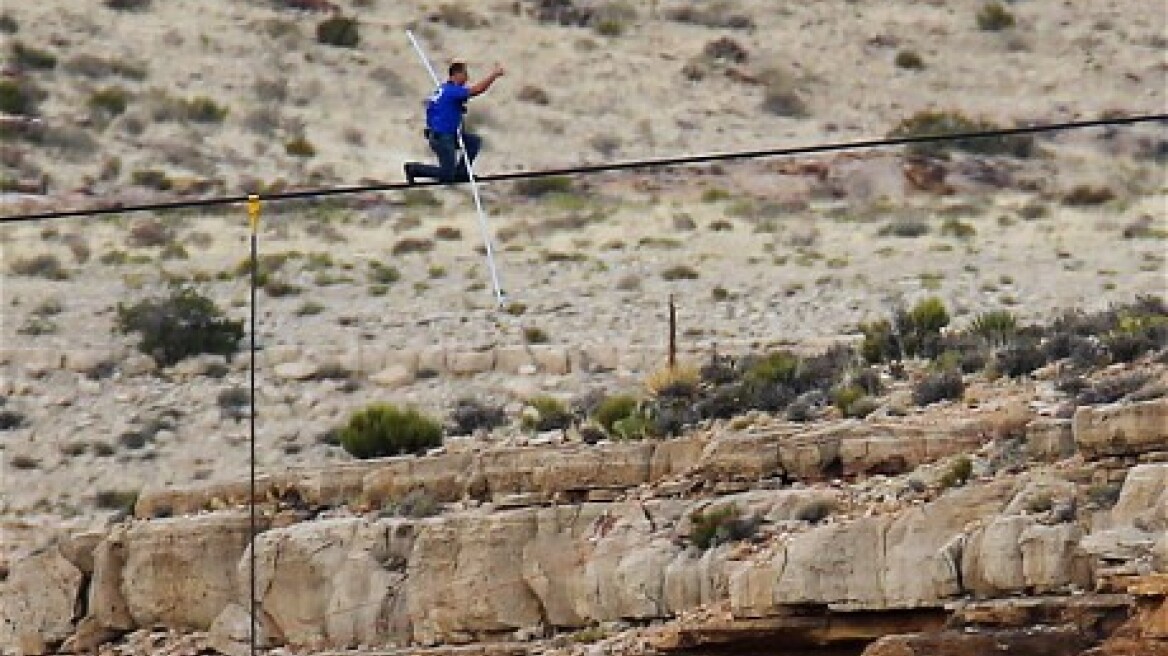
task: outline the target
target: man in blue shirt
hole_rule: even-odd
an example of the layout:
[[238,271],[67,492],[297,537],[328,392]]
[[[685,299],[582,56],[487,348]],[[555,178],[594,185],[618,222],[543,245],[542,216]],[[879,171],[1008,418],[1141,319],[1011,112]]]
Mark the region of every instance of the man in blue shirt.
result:
[[425,133],[431,148],[437,156],[439,164],[435,166],[410,161],[404,165],[407,181],[412,185],[417,178],[429,178],[444,182],[464,182],[469,180],[467,165],[472,164],[481,147],[482,141],[478,135],[464,132],[462,135],[466,150],[463,154],[465,163],[460,165],[458,155],[458,135],[468,100],[487,91],[497,79],[504,75],[504,70],[497,65],[487,77],[468,87],[468,76],[466,63],[456,60],[448,69],[449,79],[439,87],[426,101],[427,128]]

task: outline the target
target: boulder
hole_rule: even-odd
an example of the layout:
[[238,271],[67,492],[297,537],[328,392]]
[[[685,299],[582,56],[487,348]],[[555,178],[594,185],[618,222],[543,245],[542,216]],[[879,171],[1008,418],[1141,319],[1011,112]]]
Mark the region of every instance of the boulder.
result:
[[1153,451],[1168,451],[1168,397],[1144,402],[1093,407],[1089,406],[1080,407],[1076,410],[1073,421],[1074,440],[1079,450],[1089,459],[1110,456],[1131,456]]
[[54,646],[59,644],[72,634],[79,609],[78,603],[85,577],[83,572],[63,555],[60,549],[54,545],[17,562],[6,580],[0,583],[0,653],[18,653],[27,655],[55,653]]

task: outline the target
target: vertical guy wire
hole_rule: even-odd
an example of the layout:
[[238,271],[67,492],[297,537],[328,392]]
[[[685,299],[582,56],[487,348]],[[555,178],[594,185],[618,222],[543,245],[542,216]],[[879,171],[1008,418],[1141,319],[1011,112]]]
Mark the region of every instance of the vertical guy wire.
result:
[[256,614],[257,596],[256,573],[256,534],[257,530],[256,503],[256,350],[258,259],[258,227],[261,207],[259,197],[253,194],[248,197],[247,206],[250,228],[250,358],[249,366],[250,394],[249,515],[249,643],[251,656],[255,656],[257,652],[258,636]]

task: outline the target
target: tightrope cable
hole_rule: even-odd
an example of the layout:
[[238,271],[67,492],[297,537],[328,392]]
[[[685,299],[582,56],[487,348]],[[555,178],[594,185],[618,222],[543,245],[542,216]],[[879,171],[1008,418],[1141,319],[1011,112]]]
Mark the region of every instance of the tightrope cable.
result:
[[[1034,125],[983,131],[897,137],[801,146],[722,152],[651,159],[643,159],[531,171],[515,171],[479,176],[480,183],[592,174],[603,172],[659,168],[737,160],[781,157],[884,148],[951,141],[972,140],[1149,123],[1168,123],[1168,114],[1161,113]],[[113,206],[105,206],[1,216],[0,224],[65,218],[107,215],[231,205],[247,202],[249,193],[215,197]],[[457,184],[432,181],[411,183],[403,182],[381,183],[263,193],[258,196],[265,201],[279,201],[381,192]]]

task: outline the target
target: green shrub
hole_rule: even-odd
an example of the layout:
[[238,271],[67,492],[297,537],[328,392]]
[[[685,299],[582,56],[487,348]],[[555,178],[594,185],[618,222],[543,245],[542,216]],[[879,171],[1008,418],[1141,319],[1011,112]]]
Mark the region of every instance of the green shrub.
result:
[[694,512],[690,517],[692,524],[691,543],[697,547],[704,550],[726,543],[750,538],[757,531],[758,522],[755,518],[743,519],[736,505],[731,504],[711,510]]
[[172,189],[174,185],[173,180],[163,171],[155,169],[134,170],[131,174],[131,183],[134,185],[156,190],[161,191],[168,191]]
[[1019,339],[1011,342],[997,352],[994,359],[995,369],[998,373],[1013,378],[1027,375],[1046,364],[1046,355],[1034,339]]
[[97,508],[105,510],[113,510],[122,512],[128,515],[133,513],[136,504],[139,496],[139,492],[131,490],[99,490],[95,496],[95,504]]
[[924,68],[924,63],[922,58],[917,52],[910,50],[901,50],[895,55],[894,63],[897,67],[912,70],[919,70]]
[[12,410],[0,410],[0,431],[7,431],[22,427],[26,424],[26,418],[22,413]]
[[57,57],[49,52],[28,46],[19,41],[14,41],[11,46],[11,55],[14,62],[19,66],[25,68],[43,70],[50,70],[56,67],[57,63]]
[[410,237],[406,237],[395,243],[391,251],[393,255],[401,255],[415,253],[424,253],[432,251],[435,246],[434,241],[430,239]]
[[105,0],[104,4],[109,8],[117,10],[128,10],[135,11],[148,9],[151,4],[151,0]]
[[517,194],[530,198],[537,198],[553,194],[569,194],[573,192],[574,188],[571,178],[564,176],[552,176],[552,177],[524,179],[516,182],[514,188]]
[[412,490],[394,505],[394,511],[397,516],[415,519],[422,519],[439,515],[442,507],[436,498],[425,490],[420,488]]
[[547,332],[542,328],[534,326],[523,327],[522,333],[523,333],[524,342],[528,344],[543,344],[548,342],[549,338]]
[[813,524],[817,523],[825,519],[835,512],[838,508],[838,504],[834,499],[822,498],[817,498],[803,504],[796,509],[793,516],[797,520],[809,522]]
[[656,429],[656,425],[642,411],[636,410],[629,415],[615,421],[612,426],[612,435],[621,440],[639,440],[651,436]]
[[243,322],[228,319],[212,300],[188,286],[176,286],[167,297],[146,299],[132,305],[118,304],[116,310],[115,331],[123,333],[139,333],[139,351],[153,357],[162,366],[172,365],[189,356],[201,354],[218,354],[230,357],[237,352],[243,333]]
[[946,489],[963,485],[972,477],[972,460],[967,456],[962,455],[953,461],[942,475],[940,482],[943,489]]
[[367,276],[368,281],[373,284],[390,285],[400,280],[401,276],[399,270],[392,266],[383,263],[377,260],[373,260],[369,262]]
[[120,87],[107,87],[93,93],[88,100],[88,104],[91,108],[101,112],[109,116],[117,116],[125,112],[129,102],[129,96],[125,89]]
[[891,221],[880,229],[878,233],[879,236],[892,236],[904,238],[914,238],[926,235],[930,230],[929,224],[922,220],[914,218],[899,218]]
[[965,388],[961,373],[955,370],[948,370],[927,375],[913,387],[913,402],[919,406],[926,406],[942,400],[956,400],[961,399]]
[[977,315],[970,324],[968,332],[983,339],[991,345],[1003,345],[1017,332],[1017,320],[1013,313],[1008,310],[992,310]]
[[147,77],[147,67],[144,63],[106,58],[89,54],[79,54],[65,61],[62,67],[70,73],[93,79],[99,79],[111,76],[117,76],[128,80],[141,81]]
[[1062,200],[1063,204],[1076,207],[1091,206],[1101,205],[1115,199],[1116,195],[1109,187],[1103,186],[1077,185],[1065,194]]
[[40,95],[32,85],[24,81],[5,79],[0,79],[0,113],[22,116],[36,116]]
[[966,222],[961,221],[957,219],[950,218],[943,222],[940,232],[942,236],[949,236],[964,239],[970,238],[976,236],[977,232],[974,226]]
[[285,152],[291,156],[305,158],[310,158],[316,155],[316,150],[312,143],[302,136],[293,139],[285,143]]
[[540,395],[528,399],[527,404],[533,412],[525,413],[521,421],[522,427],[527,430],[542,431],[558,430],[567,428],[571,425],[572,416],[565,404],[555,397]]
[[431,448],[440,446],[442,442],[442,428],[436,421],[413,409],[402,409],[386,404],[374,404],[352,415],[347,424],[339,431],[339,440],[342,447],[355,458],[364,459],[407,454],[420,454]]
[[33,256],[16,258],[11,265],[11,271],[17,275],[40,277],[52,280],[65,280],[69,278],[69,273],[56,255],[50,254],[42,254]]
[[743,375],[743,381],[749,385],[757,387],[768,385],[785,384],[789,385],[794,382],[801,366],[801,360],[795,355],[786,351],[776,351],[765,355],[749,363]]
[[636,413],[638,406],[638,400],[635,396],[627,394],[617,394],[605,398],[598,406],[592,414],[592,419],[604,429],[609,435],[615,435],[614,425],[618,422],[627,418]]
[[676,265],[665,269],[662,273],[662,278],[668,281],[687,280],[697,279],[700,275],[694,268],[688,265]]
[[[903,120],[887,135],[891,138],[929,137],[999,130],[1000,126],[989,121],[972,119],[957,111],[925,110]],[[911,153],[928,156],[945,156],[951,149],[986,155],[1006,155],[1021,158],[1030,157],[1034,152],[1034,138],[1030,135],[1007,135],[989,137],[954,139],[911,144],[907,147]]]
[[985,4],[981,7],[976,16],[977,24],[980,30],[985,31],[999,31],[1013,27],[1016,22],[1014,15],[1005,8],[1001,2],[993,1]]
[[855,418],[863,418],[876,409],[876,402],[867,395],[863,389],[858,386],[850,385],[836,389],[832,396],[833,403],[840,411],[844,417]]
[[10,13],[4,12],[6,13],[0,13],[0,33],[7,34],[16,34],[19,30],[19,25],[15,18]]
[[339,15],[335,15],[319,23],[316,30],[316,36],[318,43],[335,47],[356,48],[360,40],[358,23],[356,19]]
[[614,37],[622,35],[627,29],[628,24],[637,19],[637,12],[634,6],[627,2],[617,0],[603,3],[595,9],[590,18],[590,22],[594,30],[602,36]]
[[220,105],[210,98],[204,97],[195,97],[184,102],[184,113],[187,119],[199,123],[221,123],[226,117],[228,113],[228,109]]

